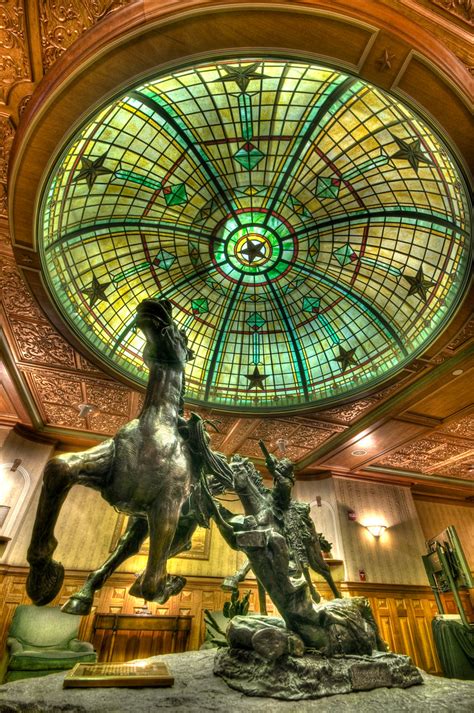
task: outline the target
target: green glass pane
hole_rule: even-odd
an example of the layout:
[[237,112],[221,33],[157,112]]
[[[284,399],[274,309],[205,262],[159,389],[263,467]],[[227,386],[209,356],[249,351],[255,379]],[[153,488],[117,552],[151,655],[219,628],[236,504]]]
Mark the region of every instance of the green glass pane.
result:
[[445,326],[463,297],[469,273],[469,209],[462,173],[442,138],[407,105],[378,88],[335,69],[277,57],[228,58],[157,73],[93,113],[54,157],[38,214],[37,235],[46,282],[61,314],[90,351],[135,383],[145,384],[147,374],[142,362],[143,337],[134,326],[136,305],[147,296],[171,300],[176,320],[187,333],[196,357],[187,367],[186,386],[188,401],[245,410],[299,409],[334,402],[381,384],[423,351]]

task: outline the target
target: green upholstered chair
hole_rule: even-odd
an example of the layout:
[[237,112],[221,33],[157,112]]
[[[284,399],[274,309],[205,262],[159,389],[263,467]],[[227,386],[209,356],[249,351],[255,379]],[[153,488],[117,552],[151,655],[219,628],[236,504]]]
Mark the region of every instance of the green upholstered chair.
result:
[[21,605],[16,608],[8,634],[7,645],[7,669],[5,681],[9,682],[25,678],[42,676],[71,668],[78,662],[95,662],[97,657],[92,644],[76,639],[82,618],[64,613],[58,608]]

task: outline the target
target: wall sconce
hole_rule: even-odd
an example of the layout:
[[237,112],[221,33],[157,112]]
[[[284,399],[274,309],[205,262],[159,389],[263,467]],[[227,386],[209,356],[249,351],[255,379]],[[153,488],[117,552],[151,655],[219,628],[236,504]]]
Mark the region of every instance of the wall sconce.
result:
[[374,538],[379,538],[387,528],[387,526],[382,524],[375,524],[371,525],[365,525],[366,528]]

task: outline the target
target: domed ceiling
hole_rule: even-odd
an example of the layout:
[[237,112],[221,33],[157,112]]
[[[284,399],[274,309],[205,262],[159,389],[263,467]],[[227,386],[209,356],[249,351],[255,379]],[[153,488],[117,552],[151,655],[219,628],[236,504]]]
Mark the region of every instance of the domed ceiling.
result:
[[453,157],[430,127],[398,99],[348,74],[304,61],[252,57],[203,63],[156,76],[131,88],[87,118],[60,153],[46,182],[36,230],[47,285],[64,319],[96,357],[135,383],[147,382],[141,355],[144,340],[135,326],[135,307],[145,297],[167,298],[173,303],[175,320],[185,329],[196,355],[187,368],[187,401],[247,411],[308,407],[346,398],[388,379],[431,342],[452,315],[462,295],[469,272],[468,215],[464,184]]

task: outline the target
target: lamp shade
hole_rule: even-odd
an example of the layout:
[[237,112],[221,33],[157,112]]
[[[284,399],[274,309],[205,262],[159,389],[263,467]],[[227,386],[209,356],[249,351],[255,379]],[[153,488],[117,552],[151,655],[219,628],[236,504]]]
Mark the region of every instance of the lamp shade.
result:
[[365,526],[368,531],[376,538],[380,537],[387,528],[387,526],[382,524],[374,524],[372,525],[367,525]]

